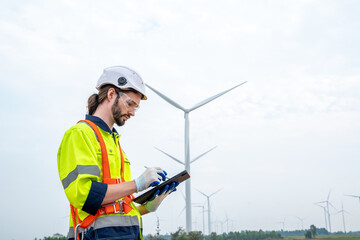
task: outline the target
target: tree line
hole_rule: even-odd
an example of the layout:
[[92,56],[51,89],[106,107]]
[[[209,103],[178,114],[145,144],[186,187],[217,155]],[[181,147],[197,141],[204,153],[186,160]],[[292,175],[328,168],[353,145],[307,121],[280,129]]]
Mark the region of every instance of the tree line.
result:
[[252,240],[275,239],[282,239],[282,235],[274,231],[268,232],[261,231],[263,230],[257,231],[247,231],[235,232],[225,233],[218,235],[214,232],[207,236],[203,235],[201,231],[195,231],[186,233],[184,229],[180,227],[177,231],[173,233],[169,236],[163,236],[149,235],[145,236],[146,240],[157,240],[161,239],[182,240],[235,240]]

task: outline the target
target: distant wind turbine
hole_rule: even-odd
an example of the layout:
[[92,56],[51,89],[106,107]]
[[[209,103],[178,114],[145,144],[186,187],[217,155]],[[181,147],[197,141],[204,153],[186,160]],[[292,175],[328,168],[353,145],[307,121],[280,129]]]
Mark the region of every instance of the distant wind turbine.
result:
[[346,234],[345,220],[344,213],[350,214],[350,213],[344,210],[343,205],[343,201],[342,203],[342,207],[341,211],[338,211],[338,213],[342,213],[343,222],[344,232]]
[[303,224],[303,220],[306,218],[301,218],[296,216],[296,218],[300,220],[301,222],[302,229],[300,230],[304,230]]
[[327,214],[326,207],[323,206],[319,204],[316,203],[314,204],[322,208],[323,208],[325,219],[325,228],[328,229],[327,222]]
[[336,208],[329,202],[329,198],[330,196],[331,190],[330,190],[328,195],[327,200],[319,202],[317,203],[325,203],[326,205],[328,218],[329,228],[329,232],[332,232],[331,226],[331,222],[330,215],[329,205],[333,207],[335,210]]
[[227,213],[225,214],[226,218],[225,221],[227,225],[227,233],[229,233],[229,219],[231,221],[233,220],[228,218],[228,214]]
[[[185,166],[185,170],[190,174],[190,165],[201,157],[215,148],[215,147],[202,154],[196,158],[190,161],[190,156],[189,133],[189,113],[196,109],[201,107],[206,104],[214,100],[232,90],[246,83],[246,81],[244,82],[224,91],[206,99],[195,105],[189,109],[183,107],[179,104],[174,101],[157,90],[146,84],[146,86],[170,104],[184,112],[185,124],[185,140],[184,138],[185,146],[185,163],[175,158],[170,155],[159,149],[158,150],[162,152],[177,162]],[[192,229],[191,224],[192,226],[191,207],[191,179],[188,179],[185,184],[186,196],[186,232],[190,232]]]
[[204,210],[205,206],[204,204],[200,205],[201,204],[197,205],[194,205],[194,207],[197,207],[202,208],[203,222],[203,234],[205,234],[205,208]]
[[223,189],[220,189],[218,190],[213,193],[209,195],[207,195],[202,192],[198,190],[196,190],[207,198],[208,208],[208,224],[209,236],[211,233],[211,216],[210,201],[210,197],[211,197],[215,194],[222,190]]
[[285,220],[287,218],[284,218],[284,220],[281,222],[277,222],[280,223],[282,224],[282,230],[285,231]]

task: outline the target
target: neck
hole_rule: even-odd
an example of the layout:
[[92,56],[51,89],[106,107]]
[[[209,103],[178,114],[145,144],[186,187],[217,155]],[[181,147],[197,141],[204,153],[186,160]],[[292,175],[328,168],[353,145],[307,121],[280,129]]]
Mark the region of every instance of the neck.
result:
[[113,129],[114,121],[112,115],[111,110],[106,109],[103,107],[99,106],[96,110],[94,114],[92,115],[100,118],[110,127],[108,128]]

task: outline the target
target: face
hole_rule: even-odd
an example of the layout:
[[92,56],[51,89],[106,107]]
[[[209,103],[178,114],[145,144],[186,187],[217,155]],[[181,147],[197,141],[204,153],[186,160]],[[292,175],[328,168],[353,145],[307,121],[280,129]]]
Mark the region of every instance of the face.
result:
[[121,97],[117,96],[112,107],[112,115],[113,113],[114,122],[119,126],[123,126],[128,119],[130,119],[131,116],[135,116],[135,111],[139,108],[139,104],[141,99],[141,94],[133,92],[127,92],[121,94]]

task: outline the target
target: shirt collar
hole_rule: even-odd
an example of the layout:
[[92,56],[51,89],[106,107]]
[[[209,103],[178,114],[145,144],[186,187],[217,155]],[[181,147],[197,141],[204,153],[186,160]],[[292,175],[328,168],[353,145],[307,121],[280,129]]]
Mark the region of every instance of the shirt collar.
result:
[[87,114],[85,117],[86,120],[90,120],[91,121],[98,126],[98,127],[107,132],[110,134],[112,134],[114,131],[117,135],[118,134],[115,128],[114,128],[111,130],[107,124],[100,118],[96,116],[90,115]]

